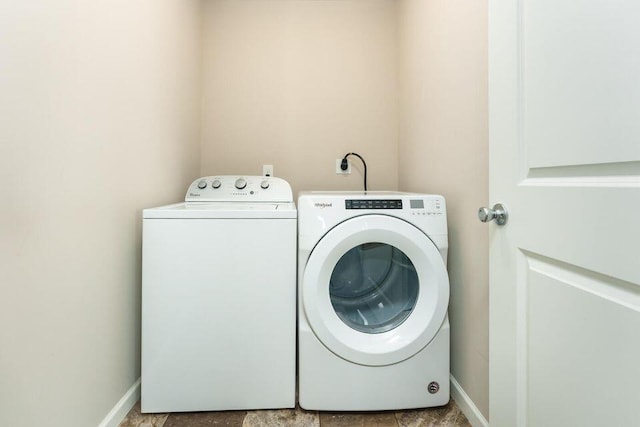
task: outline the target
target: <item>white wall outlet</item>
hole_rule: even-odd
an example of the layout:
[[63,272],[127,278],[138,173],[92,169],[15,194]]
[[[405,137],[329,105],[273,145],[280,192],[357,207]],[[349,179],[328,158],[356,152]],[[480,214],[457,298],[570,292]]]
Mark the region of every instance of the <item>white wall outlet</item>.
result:
[[342,158],[336,160],[336,174],[342,175],[346,175],[351,174],[351,163],[347,158],[347,170],[342,170],[341,167]]
[[263,173],[262,171],[263,176],[274,176],[274,169],[273,165],[263,165]]

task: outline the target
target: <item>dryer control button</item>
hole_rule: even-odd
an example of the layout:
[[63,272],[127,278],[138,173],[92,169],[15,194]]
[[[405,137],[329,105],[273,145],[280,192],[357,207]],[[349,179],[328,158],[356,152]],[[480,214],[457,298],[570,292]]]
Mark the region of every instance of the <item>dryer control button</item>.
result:
[[206,188],[207,184],[206,181],[202,180],[198,182],[197,186],[199,189],[203,189]]
[[220,188],[221,184],[221,181],[217,179],[212,182],[212,186],[215,190],[216,189]]
[[261,188],[264,189],[268,189],[269,187],[269,182],[266,180],[265,180],[261,182]]
[[247,183],[245,179],[241,178],[240,178],[235,181],[235,187],[238,189],[243,189],[246,187]]

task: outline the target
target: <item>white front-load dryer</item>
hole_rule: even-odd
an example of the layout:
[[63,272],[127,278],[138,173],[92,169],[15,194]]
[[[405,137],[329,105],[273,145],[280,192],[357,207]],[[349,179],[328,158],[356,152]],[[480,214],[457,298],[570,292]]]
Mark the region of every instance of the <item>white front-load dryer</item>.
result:
[[450,341],[448,315],[449,285],[446,263],[448,243],[445,200],[441,195],[387,192],[302,192],[298,200],[298,287],[299,403],[304,409],[343,411],[389,410],[446,405],[449,400],[449,355]]

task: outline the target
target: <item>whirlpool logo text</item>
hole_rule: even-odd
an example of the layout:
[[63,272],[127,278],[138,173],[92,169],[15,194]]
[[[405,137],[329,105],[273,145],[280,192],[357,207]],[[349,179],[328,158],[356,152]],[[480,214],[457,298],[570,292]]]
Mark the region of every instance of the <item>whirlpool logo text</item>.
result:
[[323,208],[332,207],[332,203],[318,202],[314,203],[314,205],[317,208]]

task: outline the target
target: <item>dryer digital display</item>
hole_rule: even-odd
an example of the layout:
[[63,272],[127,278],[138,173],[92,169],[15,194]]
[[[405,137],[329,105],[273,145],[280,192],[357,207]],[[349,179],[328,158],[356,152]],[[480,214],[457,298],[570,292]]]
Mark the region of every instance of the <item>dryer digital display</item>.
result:
[[420,199],[411,199],[410,202],[410,208],[413,209],[424,209],[424,200]]
[[398,199],[346,199],[345,202],[345,208],[348,209],[403,209],[402,200]]

